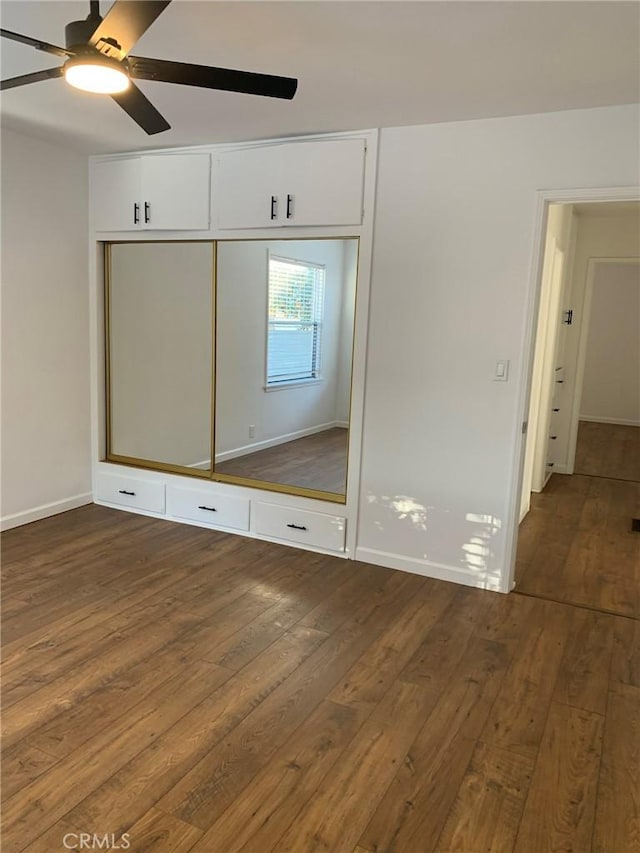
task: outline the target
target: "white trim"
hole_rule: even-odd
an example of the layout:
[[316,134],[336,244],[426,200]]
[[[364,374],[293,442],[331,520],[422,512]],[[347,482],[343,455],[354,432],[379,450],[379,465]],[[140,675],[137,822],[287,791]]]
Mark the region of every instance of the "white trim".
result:
[[640,200],[640,186],[623,187],[540,190],[536,193],[535,206],[534,228],[527,301],[522,337],[525,343],[523,350],[525,354],[519,379],[520,391],[515,423],[513,427],[516,438],[512,459],[506,528],[506,563],[501,585],[501,592],[509,592],[514,586],[524,461],[524,451],[527,436],[522,434],[522,423],[527,420],[530,404],[532,367],[535,350],[535,329],[537,320],[545,244],[548,204],[555,203],[635,201]]
[[274,438],[253,443],[220,453],[215,455],[215,462],[218,463],[233,459],[286,443],[304,437],[322,432],[342,425],[342,422],[338,422],[334,421],[275,437]]
[[428,560],[413,558],[398,554],[361,547],[357,547],[355,553],[355,560],[440,580],[500,592],[504,592],[498,577],[492,584],[487,582],[486,572],[476,572],[470,569],[433,562]]
[[263,391],[268,393],[285,390],[303,387],[310,385],[320,384],[325,381],[322,376],[302,379],[282,380],[278,382],[263,386]]
[[68,511],[93,502],[93,497],[91,493],[84,493],[69,498],[42,505],[28,510],[2,517],[0,520],[0,530],[6,530],[27,524],[51,516]]
[[579,417],[579,421],[608,424],[640,427],[640,420],[636,420],[612,418],[601,416],[592,416],[580,414]]

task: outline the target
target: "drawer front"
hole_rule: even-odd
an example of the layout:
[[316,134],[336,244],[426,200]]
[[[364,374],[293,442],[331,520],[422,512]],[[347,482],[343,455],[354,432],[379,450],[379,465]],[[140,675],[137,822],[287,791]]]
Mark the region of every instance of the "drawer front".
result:
[[101,474],[96,476],[95,493],[96,499],[109,503],[122,505],[159,513],[165,513],[165,488],[164,483],[114,475]]
[[230,497],[206,490],[191,489],[168,486],[167,491],[167,512],[172,516],[245,531],[249,529],[249,499]]
[[253,502],[251,514],[251,531],[262,535],[335,551],[343,551],[345,546],[346,519],[342,517],[260,502]]

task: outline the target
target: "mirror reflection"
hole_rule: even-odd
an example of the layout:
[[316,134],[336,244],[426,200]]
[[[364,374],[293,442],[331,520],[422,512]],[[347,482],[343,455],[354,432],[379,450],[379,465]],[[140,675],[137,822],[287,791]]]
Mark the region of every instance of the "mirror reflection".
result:
[[107,458],[115,461],[152,462],[158,467],[185,469],[190,473],[211,472],[213,351],[212,342],[213,243],[209,242],[136,242],[107,245],[109,429]]
[[222,479],[259,481],[297,489],[319,491],[344,499],[346,488],[351,377],[358,248],[358,239],[325,239],[321,240],[221,241],[217,244],[216,290],[217,294],[215,440],[215,474]]

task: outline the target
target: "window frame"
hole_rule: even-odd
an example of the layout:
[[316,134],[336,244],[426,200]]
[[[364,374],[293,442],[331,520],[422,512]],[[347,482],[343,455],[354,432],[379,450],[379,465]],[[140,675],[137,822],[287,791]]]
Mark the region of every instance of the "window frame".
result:
[[[264,392],[271,392],[317,384],[324,381],[322,374],[322,340],[324,325],[324,317],[326,286],[326,264],[322,264],[311,261],[288,257],[267,250],[267,289],[265,335]],[[318,340],[316,362],[313,366],[314,375],[308,377],[298,376],[274,381],[269,379],[269,338],[270,324],[275,321],[270,318],[271,265],[272,260],[291,265],[300,266],[322,272],[320,306],[320,319],[311,321],[315,327]],[[314,292],[314,303],[317,295]],[[302,325],[305,321],[299,321]]]

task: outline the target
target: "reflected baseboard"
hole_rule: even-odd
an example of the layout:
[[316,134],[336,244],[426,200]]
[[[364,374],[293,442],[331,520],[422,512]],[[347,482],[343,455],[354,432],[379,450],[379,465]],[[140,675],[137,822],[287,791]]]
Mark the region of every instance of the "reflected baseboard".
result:
[[340,421],[334,421],[293,432],[262,441],[256,442],[224,452],[215,455],[215,460],[216,464],[257,452],[315,434],[339,427],[348,428],[348,423]]

